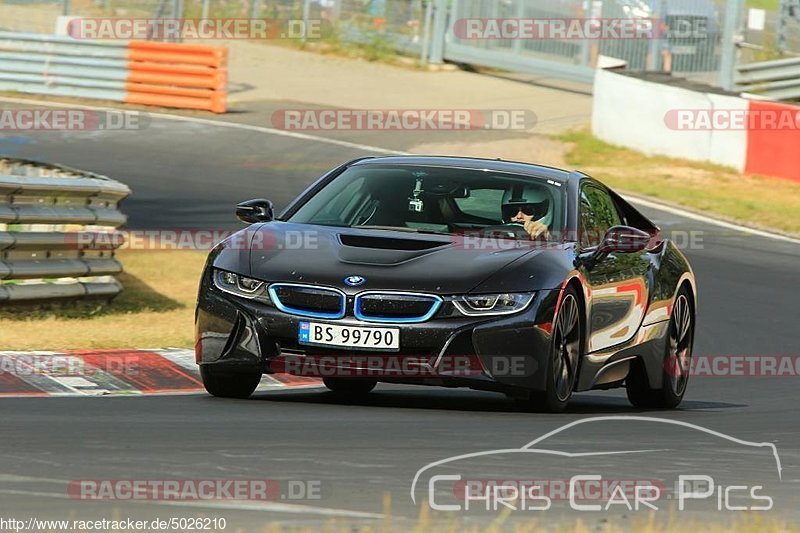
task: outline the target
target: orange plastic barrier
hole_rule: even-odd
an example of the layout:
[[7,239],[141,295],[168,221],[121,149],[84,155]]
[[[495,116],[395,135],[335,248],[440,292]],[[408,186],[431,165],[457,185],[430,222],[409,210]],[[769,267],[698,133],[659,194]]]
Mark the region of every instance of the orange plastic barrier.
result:
[[189,43],[175,43],[156,41],[146,41],[134,40],[129,42],[129,49],[134,50],[141,50],[180,54],[187,54],[210,57],[223,63],[227,62],[227,48],[223,47],[210,45]]
[[126,98],[126,103],[181,108],[206,110],[218,113],[224,113],[226,109],[226,104],[222,95],[215,93],[208,98],[200,98],[181,96],[175,96],[163,94],[157,94],[142,92],[129,92]]
[[127,103],[206,110],[218,113],[225,113],[227,109],[227,48],[201,44],[170,43],[151,41],[130,41],[128,45],[128,71],[125,100]]
[[146,83],[169,86],[176,86],[192,88],[206,88],[218,90],[224,90],[226,83],[226,76],[223,74],[216,74],[209,76],[200,76],[173,74],[131,70],[126,81],[130,83]]

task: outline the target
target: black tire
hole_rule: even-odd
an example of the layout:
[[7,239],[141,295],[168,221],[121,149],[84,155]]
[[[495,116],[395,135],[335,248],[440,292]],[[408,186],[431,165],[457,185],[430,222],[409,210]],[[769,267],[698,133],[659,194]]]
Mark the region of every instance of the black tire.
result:
[[627,396],[632,405],[642,408],[653,408],[668,409],[677,407],[681,402],[687,389],[690,371],[695,323],[694,311],[688,291],[684,287],[679,292],[674,304],[668,328],[664,357],[661,368],[662,374],[662,386],[658,388],[651,388],[643,361],[637,359],[632,365],[626,381]]
[[201,377],[205,388],[208,393],[216,397],[233,398],[247,398],[252,394],[260,382],[262,375],[260,372],[249,372],[245,373],[223,372],[207,365],[200,365],[200,371]]
[[547,361],[545,391],[531,391],[529,398],[517,401],[520,408],[527,411],[557,413],[564,411],[570,399],[577,381],[580,362],[584,353],[584,313],[576,290],[571,286],[565,290],[556,318],[554,318],[550,351]]
[[377,384],[377,382],[373,380],[358,378],[324,378],[323,381],[324,385],[330,390],[337,393],[351,395],[362,395],[371,392]]

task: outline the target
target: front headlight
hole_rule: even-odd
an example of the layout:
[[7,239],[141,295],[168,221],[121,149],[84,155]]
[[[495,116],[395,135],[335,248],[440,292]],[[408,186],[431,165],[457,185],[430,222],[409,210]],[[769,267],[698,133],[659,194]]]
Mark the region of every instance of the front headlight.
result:
[[524,310],[532,301],[535,293],[504,293],[500,294],[464,295],[449,298],[458,311],[467,316],[491,316],[512,314]]
[[214,285],[222,291],[242,297],[252,299],[263,297],[267,299],[266,290],[266,283],[262,281],[242,276],[231,272],[220,270],[215,270],[213,275]]

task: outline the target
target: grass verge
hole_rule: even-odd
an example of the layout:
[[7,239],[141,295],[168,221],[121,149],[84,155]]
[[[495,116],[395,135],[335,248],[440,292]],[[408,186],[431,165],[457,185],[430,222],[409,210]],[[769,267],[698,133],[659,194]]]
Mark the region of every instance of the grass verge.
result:
[[745,7],[749,9],[750,8],[763,9],[767,11],[778,11],[780,6],[780,0],[746,0]]
[[794,235],[800,234],[800,183],[777,178],[743,175],[728,167],[658,156],[653,157],[599,140],[587,130],[571,131],[556,138],[571,145],[565,156],[568,165],[578,168],[616,189],[647,196],[685,207],[691,210],[756,227],[775,230]]
[[9,350],[114,348],[192,347],[193,343],[193,317],[198,283],[206,255],[202,252],[184,251],[140,251],[124,250],[117,255],[126,270],[118,278],[124,286],[123,292],[109,305],[95,305],[83,304],[75,308],[25,311],[10,309],[0,312],[0,350]]
[[[357,524],[347,519],[330,519],[316,530],[335,533],[410,531],[416,533],[432,531],[439,533],[588,533],[592,532],[611,533],[622,533],[633,531],[640,533],[668,533],[676,531],[701,531],[705,533],[794,533],[798,531],[797,525],[781,519],[767,518],[752,512],[735,515],[728,520],[718,518],[707,520],[686,518],[673,513],[667,516],[653,512],[646,514],[639,512],[630,517],[617,514],[576,519],[561,515],[547,519],[548,515],[543,515],[541,519],[512,519],[512,512],[507,508],[499,512],[492,522],[485,525],[472,523],[455,513],[434,513],[426,506],[421,506],[418,518],[398,521],[390,516],[391,507],[384,504],[385,519],[367,524]],[[269,533],[300,532],[312,531],[312,528],[294,527],[288,524],[275,521],[265,524],[264,531]]]

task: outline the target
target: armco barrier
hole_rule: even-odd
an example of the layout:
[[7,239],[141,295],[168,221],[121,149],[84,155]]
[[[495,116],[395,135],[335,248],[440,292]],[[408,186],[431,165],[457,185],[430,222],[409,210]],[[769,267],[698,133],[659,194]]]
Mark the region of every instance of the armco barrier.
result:
[[761,97],[773,100],[795,100],[800,98],[800,57],[782,59],[746,64],[737,66],[736,86],[738,90],[756,94]]
[[[707,161],[732,167],[741,172],[771,176],[800,181],[800,106],[746,99],[741,97],[702,91],[660,83],[609,71],[599,70],[595,79],[592,121],[592,131],[600,139],[647,153],[700,161]],[[749,117],[741,125],[726,127],[695,127],[681,128],[677,113],[684,111],[690,116],[721,117],[732,122],[736,115]],[[795,117],[793,126],[785,124],[783,128],[765,127],[763,122],[749,120],[750,115],[756,116],[767,111],[775,114],[782,111],[784,117]]]
[[130,189],[124,184],[99,175],[21,160],[0,159],[0,307],[10,303],[43,303],[60,300],[92,298],[109,299],[119,293],[122,287],[113,276],[122,271],[122,266],[114,257],[114,250],[121,242],[110,245],[108,237],[101,240],[93,238],[100,234],[105,236],[125,222],[125,217],[118,209],[118,203],[130,194]]
[[207,110],[217,113],[226,112],[227,76],[227,48],[197,44],[170,43],[146,41],[86,41],[63,36],[6,32],[0,30],[0,91],[12,91],[37,94],[100,99],[136,104]]

